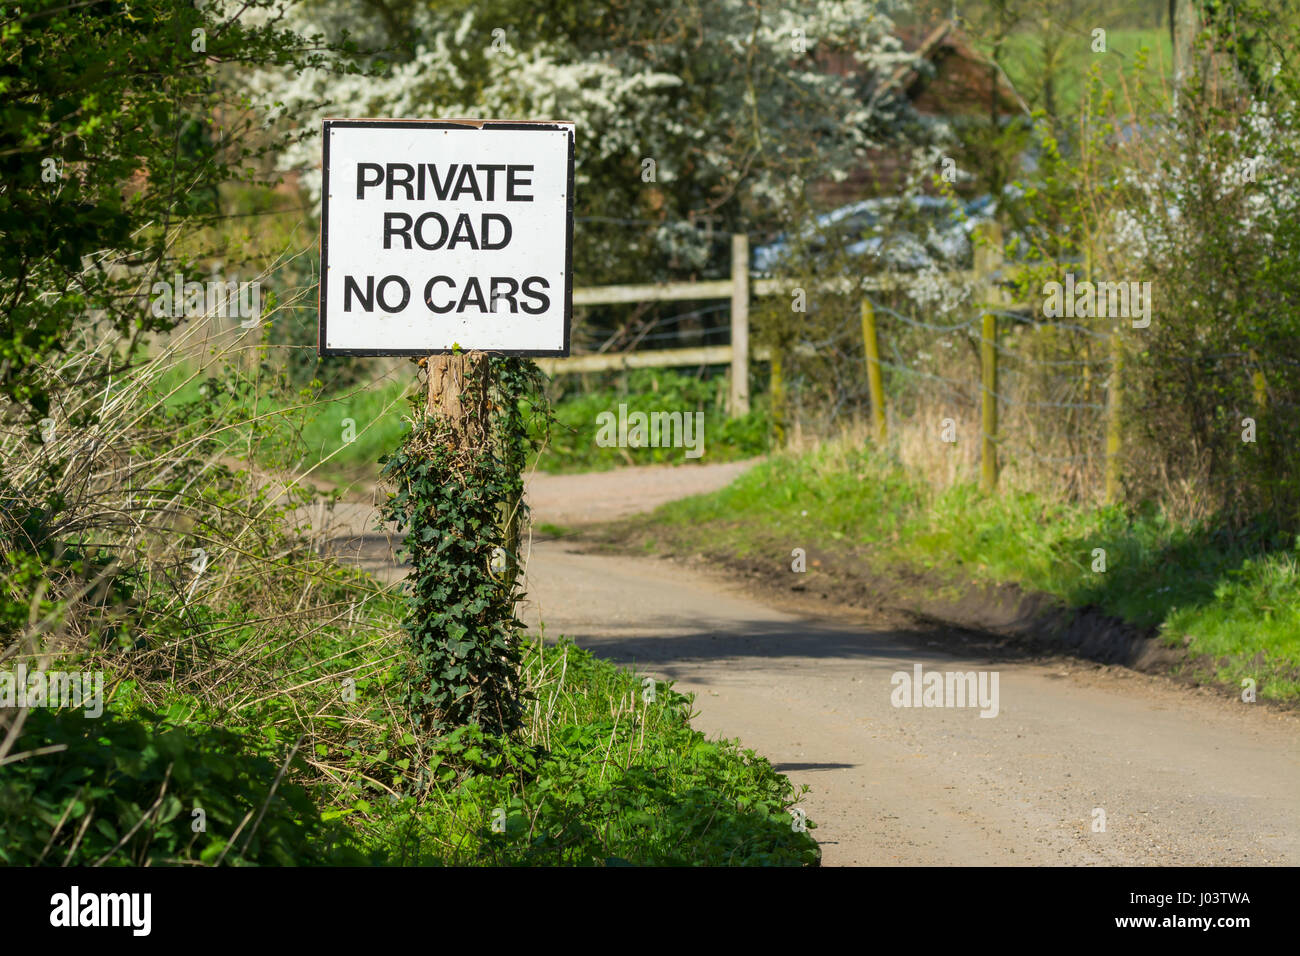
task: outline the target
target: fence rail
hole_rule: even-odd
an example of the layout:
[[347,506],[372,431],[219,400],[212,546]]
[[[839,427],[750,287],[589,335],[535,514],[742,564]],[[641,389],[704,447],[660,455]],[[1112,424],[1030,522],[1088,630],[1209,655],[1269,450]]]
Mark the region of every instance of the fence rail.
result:
[[[731,345],[710,346],[659,350],[644,350],[616,353],[595,353],[559,358],[541,358],[534,360],[547,375],[629,370],[639,368],[680,367],[695,367],[707,365],[728,365],[732,363],[733,349]],[[766,347],[758,347],[750,351],[750,357],[758,361],[770,361],[772,351]],[[796,349],[796,352],[811,352],[811,349]]]

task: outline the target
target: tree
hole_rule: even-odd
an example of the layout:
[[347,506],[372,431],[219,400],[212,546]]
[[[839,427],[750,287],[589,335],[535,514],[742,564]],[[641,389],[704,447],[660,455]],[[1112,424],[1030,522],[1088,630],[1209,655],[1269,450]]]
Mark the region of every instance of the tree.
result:
[[[145,294],[156,277],[190,269],[191,263],[174,253],[177,233],[194,215],[211,211],[217,186],[233,178],[251,178],[257,154],[275,146],[273,139],[249,140],[256,128],[245,97],[222,79],[222,68],[275,63],[297,68],[324,67],[323,52],[278,22],[275,0],[250,0],[228,11],[220,4],[191,5],[167,0],[70,4],[57,0],[31,0],[0,15],[0,395],[11,403],[2,412],[38,420],[51,410],[48,363],[71,347],[73,330],[94,321],[126,335],[128,354],[149,334],[174,326],[180,317],[152,314]],[[218,125],[219,109],[235,119]]]
[[[781,228],[781,212],[817,179],[836,178],[862,162],[866,148],[896,131],[901,108],[889,101],[866,107],[886,57],[899,49],[889,20],[875,3],[819,0],[673,2],[649,6],[629,0],[542,1],[496,0],[431,5],[363,0],[326,4],[312,1],[296,12],[298,29],[338,38],[351,29],[372,52],[354,64],[386,67],[383,78],[335,82],[318,71],[265,73],[258,87],[267,98],[284,102],[295,123],[312,132],[327,110],[305,105],[329,99],[329,115],[572,119],[577,123],[576,215],[584,222],[576,237],[575,270],[583,283],[660,279],[680,270],[700,270],[725,256],[724,243],[709,244],[692,223],[705,216],[720,237],[733,228]],[[318,190],[314,141],[307,139],[283,157],[283,167],[301,169],[308,190]],[[840,76],[825,67],[832,53],[848,56],[855,68]]]

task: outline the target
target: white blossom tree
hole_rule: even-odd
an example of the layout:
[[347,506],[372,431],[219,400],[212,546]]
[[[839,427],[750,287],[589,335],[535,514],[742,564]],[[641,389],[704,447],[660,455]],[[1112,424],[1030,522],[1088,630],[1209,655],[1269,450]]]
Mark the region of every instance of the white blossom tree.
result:
[[[903,54],[892,32],[899,3],[864,0],[712,0],[704,4],[670,0],[656,8],[627,0],[493,0],[434,4],[379,0],[306,0],[285,10],[286,22],[302,33],[338,40],[347,34],[372,53],[356,57],[357,72],[343,78],[320,71],[258,74],[253,92],[303,129],[317,128],[323,116],[561,119],[576,121],[576,215],[584,222],[576,237],[575,268],[582,282],[661,278],[675,269],[699,270],[724,244],[705,242],[704,221],[718,236],[733,228],[780,228],[782,212],[813,182],[838,179],[863,162],[867,149],[898,135],[904,106],[880,92],[883,78]],[[314,199],[319,192],[319,139],[310,135],[280,157],[283,170],[296,170]],[[827,69],[832,54],[840,69]]]

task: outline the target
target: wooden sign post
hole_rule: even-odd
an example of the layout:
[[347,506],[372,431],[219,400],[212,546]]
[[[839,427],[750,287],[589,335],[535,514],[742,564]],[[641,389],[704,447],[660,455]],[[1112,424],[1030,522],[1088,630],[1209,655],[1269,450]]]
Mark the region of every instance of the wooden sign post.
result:
[[462,394],[467,376],[474,374],[483,357],[476,353],[460,353],[449,355],[443,354],[430,356],[424,363],[427,377],[427,393],[426,414],[439,415],[465,427],[466,416],[462,406]]

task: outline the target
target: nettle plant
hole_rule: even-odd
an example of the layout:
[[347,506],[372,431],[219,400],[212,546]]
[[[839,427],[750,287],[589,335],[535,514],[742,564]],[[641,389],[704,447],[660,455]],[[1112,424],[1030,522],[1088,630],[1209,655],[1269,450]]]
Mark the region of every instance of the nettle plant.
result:
[[515,615],[518,532],[523,516],[523,468],[532,445],[525,413],[545,416],[541,377],[534,363],[520,358],[492,356],[466,363],[461,419],[423,412],[416,397],[412,430],[396,453],[382,459],[384,478],[395,486],[382,515],[405,533],[404,549],[412,569],[408,577],[406,628],[412,653],[404,699],[417,730],[436,733],[473,723],[492,735],[515,731],[522,719],[519,630],[524,627]]

